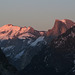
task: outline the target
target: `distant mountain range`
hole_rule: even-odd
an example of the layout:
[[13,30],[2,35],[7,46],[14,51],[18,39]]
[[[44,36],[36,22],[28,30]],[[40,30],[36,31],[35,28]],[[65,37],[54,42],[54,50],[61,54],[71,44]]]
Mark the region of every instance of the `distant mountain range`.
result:
[[[30,72],[34,71],[34,67],[35,69],[35,73],[36,71],[37,70],[38,73],[40,71],[38,70],[36,69],[41,69],[39,70],[45,71],[45,67],[46,69],[54,72],[55,74],[57,71],[62,73],[63,71],[64,73],[63,67],[65,63],[66,66],[64,67],[68,70],[66,71],[65,69],[65,73],[71,68],[72,68],[74,64],[73,65],[73,61],[75,60],[72,60],[68,59],[62,56],[63,54],[61,53],[63,53],[63,49],[65,50],[66,47],[66,51],[68,49],[72,50],[71,49],[69,46],[73,47],[71,46],[73,45],[73,46],[75,50],[74,40],[75,36],[74,27],[75,29],[74,25],[75,27],[75,22],[72,21],[67,19],[63,19],[65,20],[55,20],[55,23],[53,28],[48,30],[49,31],[40,31],[33,29],[35,28],[30,27],[26,28],[28,27],[21,27],[15,26],[11,24],[3,25],[5,26],[0,27],[0,46],[3,52],[7,58],[9,62],[10,63],[17,68],[18,72],[19,71],[23,70],[21,74],[24,73],[26,74],[27,73],[30,71]],[[66,65],[66,62],[66,61],[70,60],[71,63],[70,64],[72,64],[72,66],[70,66],[70,67]],[[45,64],[43,59],[46,59],[47,61],[46,57],[47,59],[46,54],[49,58],[48,59],[48,63],[46,60]],[[69,43],[70,41],[68,40],[71,40],[72,41],[72,45],[70,44]],[[61,57],[62,57],[62,58],[65,62],[61,61],[60,62]],[[49,70],[46,66],[47,66],[50,65],[49,68],[50,66]],[[50,57],[49,57],[51,54],[53,55]],[[55,63],[57,64],[53,65],[55,61]],[[66,52],[64,55],[65,56],[66,56]],[[31,66],[32,64],[32,68],[30,68]],[[70,38],[69,36],[71,36],[71,39]],[[57,61],[55,60],[56,58],[57,60]],[[42,65],[42,66],[39,65],[43,64]],[[63,65],[63,66],[60,65],[64,64]],[[59,51],[62,50],[61,52]],[[46,53],[47,50],[47,55]],[[66,41],[66,45],[65,43]],[[51,53],[55,53],[53,54]],[[59,56],[60,58],[58,58]],[[50,61],[51,59],[51,63]],[[53,40],[54,39],[56,40]],[[68,47],[67,45],[68,44]],[[69,65],[69,62],[68,64]],[[35,66],[36,65],[38,66]],[[44,70],[42,70],[43,69],[44,69]]]
[[3,40],[14,39],[18,39],[16,38],[21,39],[25,39],[27,37],[35,37],[33,38],[46,35],[49,36],[54,35],[52,36],[57,36],[65,32],[65,31],[73,26],[75,26],[75,22],[72,21],[67,19],[63,19],[65,20],[55,20],[55,23],[53,28],[48,30],[49,31],[38,31],[29,26],[28,28],[26,27],[21,27],[15,26],[11,24],[3,25],[5,26],[0,27],[0,39]]

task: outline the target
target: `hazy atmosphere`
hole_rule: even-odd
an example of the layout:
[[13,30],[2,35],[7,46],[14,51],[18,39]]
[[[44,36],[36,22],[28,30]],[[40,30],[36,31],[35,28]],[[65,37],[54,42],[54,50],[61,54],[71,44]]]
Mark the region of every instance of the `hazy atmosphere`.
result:
[[75,0],[0,0],[0,27],[6,24],[11,24],[19,26],[27,26],[25,27],[31,26],[36,29],[39,30],[47,30],[51,28],[52,28],[52,27],[54,24],[55,19],[61,19],[59,20],[64,19],[69,19],[75,21],[75,8],[74,10],[75,4]]

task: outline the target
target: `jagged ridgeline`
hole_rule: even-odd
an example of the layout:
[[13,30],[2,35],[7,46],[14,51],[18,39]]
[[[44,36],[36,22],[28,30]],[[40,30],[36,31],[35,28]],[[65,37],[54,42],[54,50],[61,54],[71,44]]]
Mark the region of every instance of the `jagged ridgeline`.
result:
[[[18,71],[22,71],[21,74],[22,75],[22,72],[26,73],[27,71],[27,73],[31,71],[31,72],[35,70],[35,73],[37,70],[38,74],[41,69],[42,72],[40,73],[45,72],[56,73],[58,72],[63,73],[64,71],[64,74],[68,72],[74,65],[74,58],[71,58],[75,55],[71,54],[74,53],[74,49],[73,52],[70,47],[72,47],[73,46],[75,50],[74,43],[75,45],[74,41],[74,37],[75,39],[74,34],[75,34],[74,30],[75,30],[73,26],[75,26],[75,22],[72,21],[67,19],[63,19],[65,20],[55,20],[55,22],[53,28],[48,30],[49,31],[40,31],[36,30],[33,28],[29,26],[30,27],[23,27],[15,26],[11,24],[3,25],[5,26],[0,27],[0,46],[2,50],[2,52],[6,55],[4,56],[8,59],[9,63],[11,63]],[[69,55],[69,53],[72,57],[68,57]],[[31,68],[31,64],[33,65]],[[66,62],[67,60],[68,62],[68,63]],[[67,66],[64,66],[65,65]],[[66,68],[63,68],[64,67]]]

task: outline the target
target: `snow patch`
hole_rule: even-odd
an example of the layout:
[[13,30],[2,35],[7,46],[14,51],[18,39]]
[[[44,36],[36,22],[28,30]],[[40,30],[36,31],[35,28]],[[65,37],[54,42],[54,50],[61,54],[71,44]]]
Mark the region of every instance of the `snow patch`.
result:
[[17,38],[22,39],[26,39],[26,37],[36,37],[30,33],[26,33],[21,35]]
[[24,51],[24,50],[19,53],[14,57],[16,61],[18,59],[23,55]]
[[[9,46],[5,48],[2,50],[5,51],[13,49],[15,46]],[[2,48],[3,48],[3,47],[2,46]]]
[[38,38],[32,43],[31,42],[31,46],[36,46],[38,42],[39,42],[44,40],[44,36],[42,36]]
[[32,41],[31,38],[28,42],[29,45]]
[[43,37],[44,33],[45,32],[40,32],[40,36],[41,34]]
[[66,20],[61,20],[62,22],[66,24]]

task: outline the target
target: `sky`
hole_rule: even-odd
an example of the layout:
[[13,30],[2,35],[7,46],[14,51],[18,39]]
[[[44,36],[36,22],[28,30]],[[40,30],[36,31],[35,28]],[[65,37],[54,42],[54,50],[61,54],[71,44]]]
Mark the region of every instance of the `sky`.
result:
[[11,24],[23,27],[26,26],[26,27],[30,26],[37,30],[47,30],[52,28],[54,24],[56,18],[57,19],[61,20],[64,19],[69,19],[75,21],[75,0],[0,0],[0,27],[6,24]]

